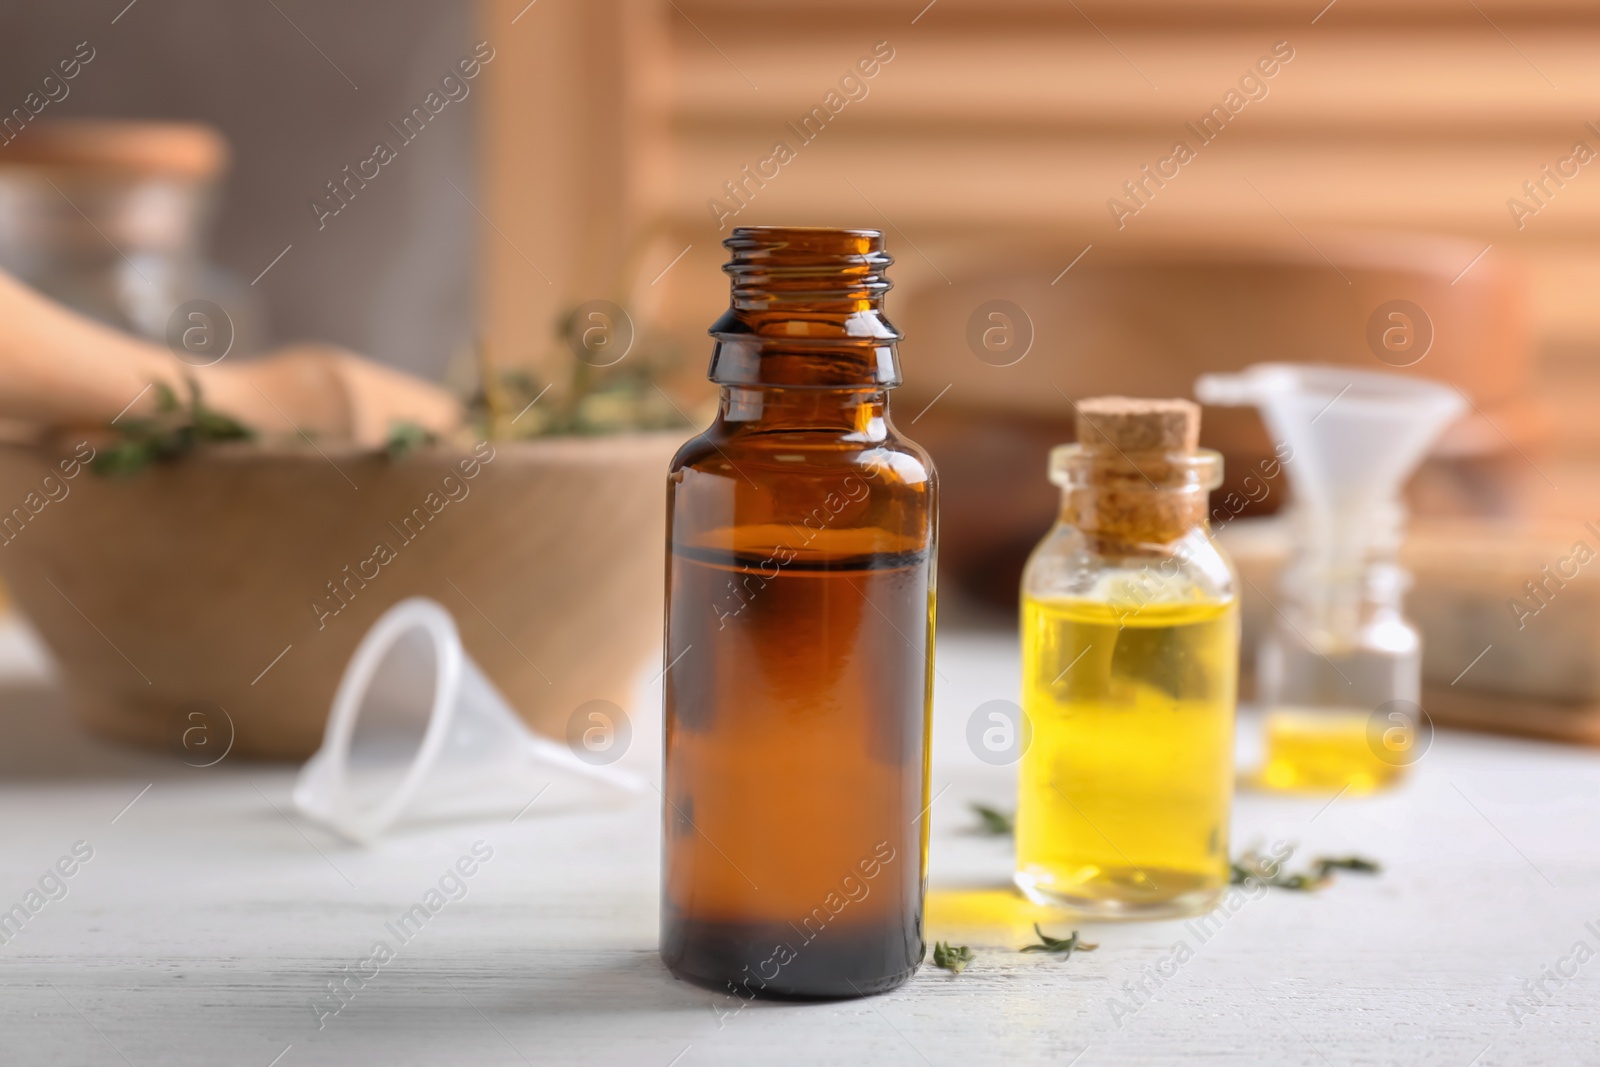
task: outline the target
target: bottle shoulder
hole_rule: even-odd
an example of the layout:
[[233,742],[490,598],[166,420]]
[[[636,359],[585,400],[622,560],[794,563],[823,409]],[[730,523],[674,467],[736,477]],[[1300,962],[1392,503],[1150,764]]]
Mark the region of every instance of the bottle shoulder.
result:
[[875,438],[865,438],[829,431],[780,430],[771,432],[729,431],[727,424],[719,422],[682,444],[669,465],[668,472],[680,484],[686,481],[684,474],[715,479],[739,479],[754,484],[772,480],[810,480],[825,475],[855,473],[882,486],[924,490],[936,487],[937,475],[931,458],[919,445],[891,431]]
[[1024,597],[1039,600],[1070,600],[1116,603],[1128,601],[1140,604],[1209,602],[1228,603],[1237,600],[1239,580],[1232,562],[1205,527],[1197,527],[1171,545],[1109,553],[1072,525],[1058,522],[1035,548],[1026,565],[1022,584]]
[[862,440],[837,431],[726,432],[725,427],[717,425],[685,444],[674,459],[667,478],[669,538],[675,549],[735,550],[749,554],[781,549],[801,557],[836,558],[861,556],[930,558],[937,539],[937,483],[932,463],[921,448],[887,431]]

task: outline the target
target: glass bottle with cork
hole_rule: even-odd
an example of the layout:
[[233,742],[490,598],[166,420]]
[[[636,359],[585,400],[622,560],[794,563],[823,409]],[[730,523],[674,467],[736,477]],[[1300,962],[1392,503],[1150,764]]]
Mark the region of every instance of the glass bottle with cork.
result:
[[1031,899],[1103,917],[1154,918],[1200,913],[1212,907],[1229,882],[1228,832],[1233,785],[1233,734],[1238,666],[1239,622],[1235,570],[1210,535],[1205,514],[1209,492],[1221,483],[1221,456],[1198,448],[1199,408],[1189,401],[1102,397],[1077,404],[1077,443],[1056,447],[1050,457],[1050,478],[1064,490],[1060,519],[1030,557],[1022,583],[1023,705],[1032,737],[1020,763],[1016,883]]
[[889,418],[888,391],[900,383],[896,330],[882,312],[890,258],[878,231],[746,226],[729,237],[732,306],[709,331],[716,340],[709,377],[722,388],[716,421],[679,451],[669,470],[661,955],[673,974],[744,997],[847,997],[881,992],[905,982],[922,960],[933,635],[936,479],[925,452],[898,435]]

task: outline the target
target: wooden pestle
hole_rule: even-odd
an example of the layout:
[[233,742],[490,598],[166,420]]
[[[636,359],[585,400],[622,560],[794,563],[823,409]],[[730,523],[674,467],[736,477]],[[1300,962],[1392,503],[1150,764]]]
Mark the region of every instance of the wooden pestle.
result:
[[96,322],[54,302],[0,270],[0,416],[47,426],[106,426],[126,410],[129,415],[151,413],[158,402],[152,383],[165,383],[182,399],[189,397],[188,380],[198,382],[206,405],[264,434],[306,433],[324,440],[347,440],[363,447],[382,447],[394,422],[409,421],[439,435],[455,431],[465,418],[459,403],[442,388],[329,344],[293,345],[257,359],[198,367],[188,365],[167,349]]

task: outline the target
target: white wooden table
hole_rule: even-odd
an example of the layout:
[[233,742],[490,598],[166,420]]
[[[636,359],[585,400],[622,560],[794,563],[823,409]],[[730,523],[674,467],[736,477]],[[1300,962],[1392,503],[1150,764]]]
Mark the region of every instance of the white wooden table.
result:
[[[1386,864],[1381,878],[1347,876],[1317,895],[1276,891],[1243,905],[1204,943],[1181,923],[1082,926],[1101,949],[1066,960],[1016,953],[1020,933],[965,938],[979,958],[960,978],[927,966],[903,989],[873,1000],[802,1005],[757,1003],[719,1021],[732,1002],[670,978],[656,957],[658,824],[655,794],[617,811],[565,810],[555,789],[518,820],[404,831],[365,851],[345,845],[290,813],[291,768],[226,761],[208,769],[94,743],[76,733],[14,634],[0,648],[0,907],[10,908],[79,840],[94,854],[0,951],[0,1065],[272,1065],[596,1063],[688,1067],[698,1064],[1308,1064],[1600,1064],[1600,959],[1576,964],[1575,942],[1600,952],[1600,757],[1595,752],[1443,732],[1406,789],[1378,799],[1319,800],[1242,795],[1235,811],[1235,842],[1296,840],[1303,854],[1361,852]],[[1015,645],[1005,636],[941,635],[935,753],[932,870],[934,887],[1004,885],[1010,868],[1009,842],[972,834],[971,800],[1011,806],[1011,771],[986,767],[965,750],[964,720],[984,700],[1016,697]],[[494,851],[453,899],[385,964],[363,964],[391,924],[480,840]],[[658,691],[641,687],[628,766],[658,778]],[[1193,952],[1129,1018],[1116,1018],[1109,1003],[1184,940]],[[1543,1006],[1517,1023],[1508,1002],[1547,966],[1577,973],[1544,986]],[[332,978],[376,972],[335,1016],[314,1009]]]

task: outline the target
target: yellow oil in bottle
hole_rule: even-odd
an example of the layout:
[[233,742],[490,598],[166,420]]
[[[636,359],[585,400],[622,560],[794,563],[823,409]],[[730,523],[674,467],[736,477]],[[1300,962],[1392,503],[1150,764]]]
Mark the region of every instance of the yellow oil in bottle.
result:
[[1239,630],[1235,600],[1156,602],[1131,611],[1113,602],[1027,597],[1023,609],[1024,707],[1032,728],[1031,744],[1021,759],[1016,882],[1035,901],[1061,904],[1106,916],[1157,917],[1207,911],[1226,888],[1229,876],[1228,830],[1233,781],[1233,729]]
[[[1256,776],[1258,785],[1284,791],[1370,793],[1396,784],[1407,770],[1403,762],[1388,762],[1377,754],[1373,745],[1390,743],[1387,736],[1372,737],[1371,714],[1360,710],[1274,708],[1267,713],[1265,725],[1265,761]],[[1409,745],[1409,736],[1402,741]]]

